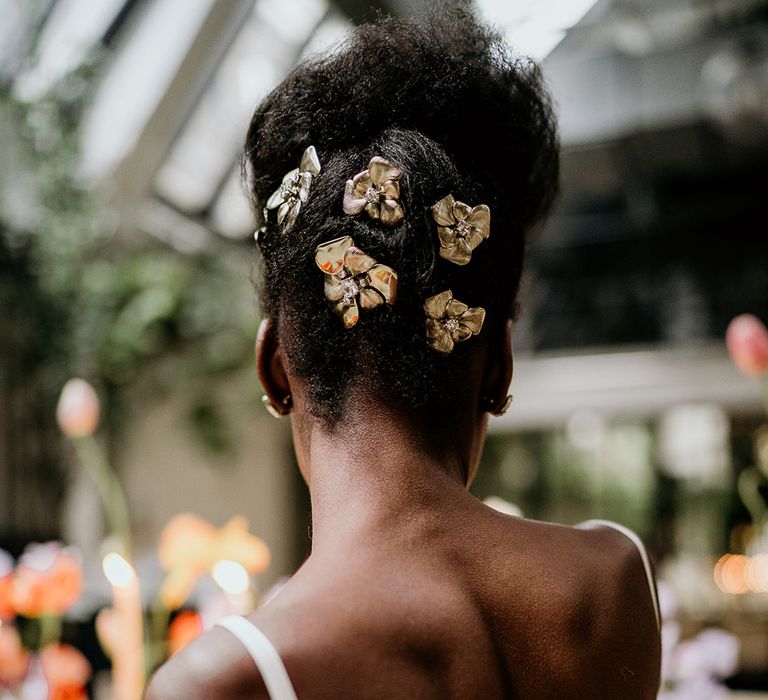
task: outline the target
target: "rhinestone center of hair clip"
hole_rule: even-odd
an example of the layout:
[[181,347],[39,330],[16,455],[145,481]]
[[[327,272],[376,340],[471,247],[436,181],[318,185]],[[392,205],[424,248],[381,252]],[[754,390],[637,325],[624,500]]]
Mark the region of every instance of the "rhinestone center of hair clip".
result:
[[345,214],[355,216],[365,211],[371,219],[381,221],[384,225],[393,226],[400,222],[403,218],[404,214],[400,200],[400,181],[403,176],[403,171],[392,163],[379,156],[374,156],[370,161],[367,169],[355,175],[353,179],[346,181],[343,203],[343,210]]
[[346,328],[351,328],[359,321],[360,308],[369,310],[383,304],[393,304],[396,298],[397,284],[397,275],[393,269],[376,261],[354,245],[353,239],[347,235],[322,244],[317,247],[315,256],[316,264],[325,274],[324,290],[326,298],[333,303],[333,310],[341,319]]

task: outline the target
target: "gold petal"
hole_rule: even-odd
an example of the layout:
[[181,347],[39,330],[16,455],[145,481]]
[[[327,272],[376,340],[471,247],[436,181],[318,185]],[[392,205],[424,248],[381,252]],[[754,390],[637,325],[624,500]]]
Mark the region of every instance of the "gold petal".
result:
[[465,265],[471,261],[471,254],[467,252],[464,248],[459,248],[457,244],[464,241],[458,240],[451,246],[439,249],[440,256],[449,261],[459,265]]
[[344,236],[322,244],[317,247],[315,257],[316,265],[327,274],[332,274],[337,272],[342,268],[344,261],[344,254],[348,248],[354,246],[354,240],[349,236]]
[[471,213],[472,209],[468,205],[464,203],[459,201],[455,201],[453,205],[452,210],[453,215],[457,221],[461,221],[466,220]]
[[424,305],[424,310],[428,317],[435,319],[441,319],[445,317],[445,313],[448,302],[452,299],[452,290],[447,290],[425,300]]
[[384,303],[384,300],[377,290],[371,288],[362,288],[359,295],[360,305],[363,309],[372,309]]
[[457,330],[451,333],[451,336],[454,342],[455,343],[462,342],[470,338],[473,334],[471,330],[467,327],[460,324]]
[[299,168],[303,172],[307,172],[314,176],[319,174],[321,170],[321,165],[314,146],[311,145],[307,147],[302,155]]
[[432,206],[433,217],[439,226],[453,226],[456,222],[452,209],[455,201],[453,196],[449,194]]
[[398,200],[400,196],[400,189],[399,182],[394,180],[387,180],[380,186],[380,192],[386,200]]
[[379,156],[374,156],[369,163],[368,170],[371,180],[377,185],[381,185],[387,180],[399,180],[402,176],[402,170],[387,160]]
[[300,174],[299,178],[298,191],[298,197],[301,202],[306,202],[308,195],[312,179],[312,174],[305,172]]
[[368,286],[376,290],[382,295],[386,303],[390,304],[394,303],[396,297],[398,277],[394,270],[385,265],[378,264],[371,268],[368,272],[369,281]]
[[344,267],[348,270],[351,275],[356,276],[364,273],[371,269],[376,264],[375,260],[356,247],[352,246],[345,251],[344,256]]
[[439,236],[441,246],[444,247],[454,246],[456,235],[455,230],[446,226],[438,226],[438,238]]
[[478,205],[472,209],[472,212],[468,218],[468,222],[475,230],[476,228],[484,238],[488,238],[490,234],[490,208],[486,205]]
[[426,320],[426,324],[427,334],[428,339],[433,339],[438,337],[443,334],[445,330],[441,322],[437,320],[428,317]]
[[427,334],[427,342],[432,348],[440,352],[447,353],[453,351],[454,343],[451,334],[446,331],[441,324],[434,320],[429,318],[426,320]]
[[479,230],[473,228],[470,232],[465,238],[466,243],[470,250],[473,250],[482,243],[485,239]]
[[465,238],[457,237],[456,242],[457,250],[462,253],[471,256],[472,249],[469,244]]
[[371,219],[375,220],[379,220],[381,216],[379,207],[381,206],[378,204],[370,203],[366,203],[365,210],[367,212]]
[[359,309],[356,301],[354,299],[351,304],[352,305],[347,306],[342,314],[342,318],[345,328],[351,328],[359,321]]
[[355,175],[352,181],[355,195],[357,198],[364,197],[366,193],[373,185],[369,172],[366,170]]
[[[287,203],[283,205],[288,207],[285,218],[286,222],[283,231],[286,232],[291,230],[296,221],[301,208],[301,200],[297,198],[293,202],[293,204]],[[278,212],[278,222],[280,219],[280,212],[283,208],[282,205]]]
[[294,168],[286,173],[283,178],[282,182],[285,187],[290,189],[298,182],[299,168]]
[[359,214],[365,207],[367,203],[367,200],[363,198],[357,198],[354,192],[354,188],[353,181],[348,180],[345,186],[345,190],[343,200],[343,210],[345,214],[352,215]]
[[474,307],[468,309],[459,320],[460,325],[466,327],[471,333],[475,335],[479,333],[483,325],[486,311],[481,307]]
[[379,209],[381,221],[384,225],[391,226],[395,225],[403,219],[403,210],[399,203],[395,200],[385,199],[381,204]]
[[285,198],[283,195],[283,191],[281,187],[279,187],[269,197],[265,206],[266,210],[272,210],[276,208],[283,203]]
[[455,299],[451,299],[446,306],[446,315],[451,318],[458,318],[462,316],[468,309],[467,305]]
[[325,274],[324,290],[326,298],[331,301],[338,301],[343,297],[344,289],[336,276]]
[[277,220],[278,224],[282,224],[287,215],[291,208],[294,197],[289,199],[284,201],[279,207],[277,213]]
[[359,321],[359,309],[356,300],[352,300],[350,306],[343,302],[340,302],[334,305],[334,311],[341,319],[346,329],[347,328],[351,328]]

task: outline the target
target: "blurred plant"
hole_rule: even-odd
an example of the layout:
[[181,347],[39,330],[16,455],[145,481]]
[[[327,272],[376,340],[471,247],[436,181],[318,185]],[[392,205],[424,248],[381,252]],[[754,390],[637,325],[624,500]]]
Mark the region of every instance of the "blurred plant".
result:
[[[768,415],[768,330],[758,318],[749,314],[743,314],[734,318],[729,324],[726,334],[726,342],[732,359],[737,368],[748,377],[757,379],[761,384],[764,408]],[[768,507],[761,491],[762,487],[768,485],[768,425],[764,424],[757,429],[754,436],[754,447],[755,465],[745,468],[739,475],[737,486],[740,497],[751,515],[755,528],[755,533],[751,543],[747,547],[749,554],[755,555],[768,551]]]
[[[78,700],[87,698],[85,686],[91,675],[91,666],[80,652],[70,645],[61,643],[61,616],[69,610],[80,597],[83,587],[83,576],[79,558],[74,551],[55,542],[27,546],[14,569],[12,557],[0,549],[0,581],[4,582],[0,590],[0,687],[7,690],[1,697],[35,700]],[[17,616],[25,617],[38,631],[33,635],[25,635],[30,648],[25,647],[15,623]]]
[[108,527],[108,536],[113,539],[112,548],[116,547],[123,553],[130,554],[131,542],[128,506],[117,476],[93,435],[98,425],[100,413],[99,400],[93,387],[83,379],[75,378],[67,381],[62,390],[57,407],[56,416],[62,432],[72,441],[81,464],[93,481],[99,494]]
[[175,654],[192,641],[203,632],[204,627],[202,617],[195,611],[187,610],[179,613],[172,621],[169,627],[168,634],[168,655],[171,656]]
[[760,378],[765,388],[768,392],[768,330],[760,320],[751,314],[743,314],[734,318],[729,324],[726,334],[726,342],[734,364],[747,376]]
[[253,609],[256,603],[252,590],[251,577],[264,571],[269,566],[270,552],[264,541],[249,532],[247,520],[240,515],[232,518],[219,530],[203,519],[191,513],[183,513],[175,516],[168,522],[161,535],[158,547],[158,557],[161,565],[167,574],[159,589],[157,602],[152,612],[149,656],[155,664],[193,638],[193,618],[177,616],[169,626],[170,613],[186,603],[199,579],[207,575],[217,584],[220,593],[208,597],[206,613],[199,619],[201,627],[207,627],[223,615],[236,613],[245,614]]
[[[114,427],[120,414],[115,408],[122,388],[136,378],[149,361],[183,349],[179,370],[163,375],[164,388],[172,390],[176,384],[240,369],[249,363],[257,324],[246,259],[240,246],[211,236],[209,248],[195,254],[182,253],[132,229],[130,222],[121,222],[106,203],[104,190],[79,176],[79,127],[104,63],[104,52],[94,51],[82,66],[61,79],[43,96],[29,103],[16,97],[12,83],[0,86],[0,149],[5,165],[0,176],[0,311],[15,331],[6,337],[7,350],[18,355],[25,371],[23,390],[39,392],[38,404],[52,405],[59,388],[70,375],[83,374],[103,389],[105,419]],[[209,430],[216,421],[207,405],[208,422],[190,419],[189,425],[203,445],[217,451],[228,448],[225,429]],[[258,394],[254,385],[254,406]]]
[[738,667],[739,651],[739,641],[735,636],[721,629],[712,627],[704,629],[691,639],[681,640],[681,628],[677,618],[679,607],[671,586],[660,580],[658,585],[660,608],[662,619],[662,676],[661,691],[658,696],[658,700],[723,700],[731,696],[722,681],[735,673]]
[[86,700],[88,696],[85,687],[92,674],[91,666],[82,653],[72,646],[64,644],[51,644],[42,649],[39,654],[40,666],[48,687],[48,693],[47,700]]
[[237,563],[250,575],[261,573],[268,567],[270,558],[269,550],[261,539],[249,533],[247,520],[241,516],[234,517],[219,530],[197,516],[187,513],[173,517],[162,531],[158,550],[161,566],[168,572],[160,590],[160,601],[169,609],[178,608],[184,603],[198,579],[204,574],[212,572],[217,563],[224,561]]

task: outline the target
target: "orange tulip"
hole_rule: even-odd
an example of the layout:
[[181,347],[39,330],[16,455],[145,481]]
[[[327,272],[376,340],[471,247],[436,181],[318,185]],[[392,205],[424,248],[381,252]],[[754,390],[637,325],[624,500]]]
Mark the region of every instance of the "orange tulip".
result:
[[92,674],[91,666],[85,657],[76,649],[68,644],[49,644],[40,651],[39,656],[41,667],[49,688],[48,700],[77,700],[87,698],[85,687]]
[[98,425],[100,414],[100,407],[98,398],[94,389],[86,380],[74,378],[67,381],[62,390],[57,407],[56,414],[59,425],[63,433],[71,438],[78,438],[92,434]]
[[2,624],[2,620],[15,617],[15,609],[13,591],[13,579],[14,563],[12,558],[5,550],[0,550],[0,624]]
[[209,547],[216,535],[216,530],[212,525],[196,515],[189,513],[183,513],[175,516],[167,523],[161,534],[158,549],[158,554],[161,565],[165,569],[170,571],[178,567],[185,567],[194,562],[198,562],[200,553]]
[[46,700],[88,700],[88,695],[85,687],[58,686],[49,689],[49,692]]
[[7,575],[0,579],[0,623],[4,620],[12,619],[16,614],[13,575]]
[[199,613],[192,611],[183,611],[173,619],[169,627],[168,634],[168,644],[169,654],[173,655],[179,651],[192,641],[203,632],[203,623]]
[[266,544],[258,537],[249,533],[247,519],[241,516],[236,516],[231,519],[218,533],[215,543],[209,552],[208,568],[212,567],[216,562],[223,560],[230,560],[239,563],[251,574],[256,574],[262,572],[268,567],[270,560],[270,553]]
[[22,647],[19,635],[15,627],[7,624],[0,624],[0,685],[14,686],[22,681],[27,675],[31,655]]
[[737,368],[746,375],[752,377],[758,377],[768,371],[768,330],[758,318],[750,314],[743,314],[734,318],[727,327],[726,341],[732,359]]
[[234,517],[222,528],[218,530],[204,520],[195,515],[187,513],[174,516],[165,527],[161,535],[158,553],[161,565],[169,572],[160,589],[160,599],[166,607],[173,609],[181,606],[191,592],[197,580],[220,560],[230,560],[239,563],[251,574],[259,573],[268,567],[270,559],[269,549],[261,539],[249,533],[247,520],[240,516]]
[[49,615],[63,615],[80,597],[83,586],[83,575],[80,561],[71,550],[65,549],[54,542],[42,545],[30,545],[21,558],[13,580],[13,596],[16,612],[27,617],[37,617]]

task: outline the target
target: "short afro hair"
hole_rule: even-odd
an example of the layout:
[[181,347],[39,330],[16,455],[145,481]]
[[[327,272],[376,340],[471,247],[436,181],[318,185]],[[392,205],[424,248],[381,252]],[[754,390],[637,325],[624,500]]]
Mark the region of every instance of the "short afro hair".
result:
[[[244,155],[248,186],[257,213],[309,144],[315,146],[322,166],[294,227],[284,233],[271,217],[258,243],[263,256],[259,284],[264,312],[278,327],[290,371],[305,378],[311,411],[331,428],[343,417],[353,383],[404,409],[446,411],[467,395],[460,379],[468,357],[479,344],[476,339],[457,345],[451,354],[438,353],[425,342],[424,299],[450,288],[461,302],[487,309],[482,335],[498,331],[515,312],[527,232],[547,214],[557,194],[559,151],[555,120],[539,69],[533,62],[513,57],[499,34],[481,24],[467,7],[456,6],[435,11],[420,20],[383,18],[356,28],[342,45],[331,53],[302,62],[268,95],[255,111],[247,134]],[[350,235],[360,249],[398,272],[397,302],[363,313],[356,327],[345,329],[324,295],[323,276],[313,260],[317,245],[344,235]],[[364,216],[352,219],[341,211],[345,181],[366,168],[372,156],[380,155],[402,169],[401,198],[406,217],[397,225],[389,228]],[[441,258],[431,206],[448,194],[471,205],[486,204],[491,208],[491,236],[473,252],[471,263],[460,267]]]

